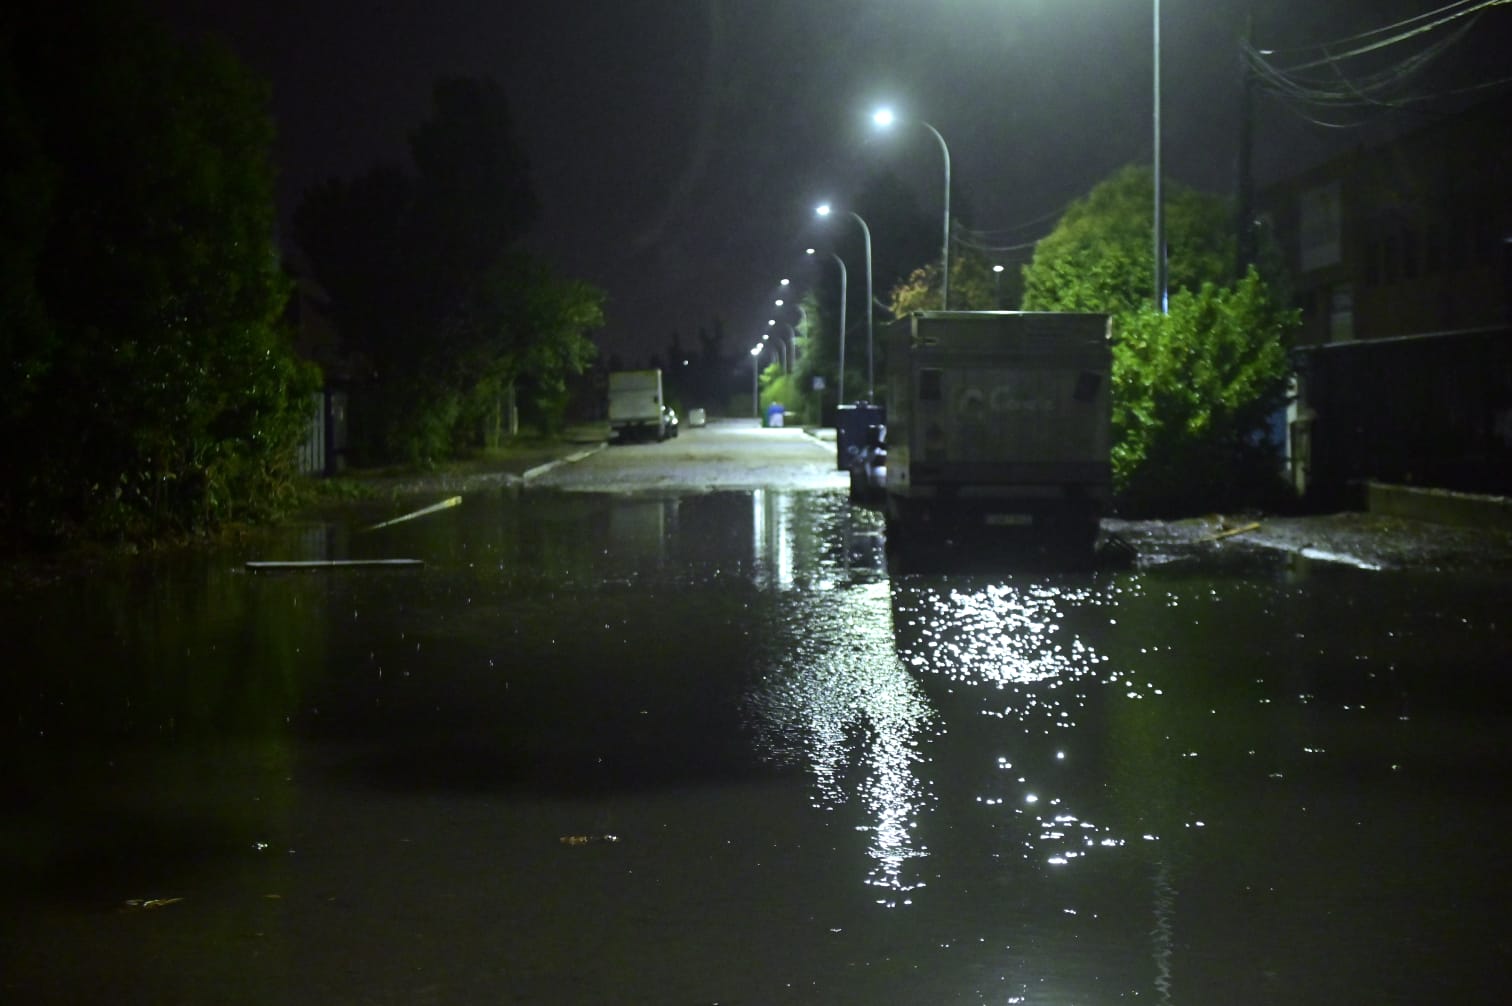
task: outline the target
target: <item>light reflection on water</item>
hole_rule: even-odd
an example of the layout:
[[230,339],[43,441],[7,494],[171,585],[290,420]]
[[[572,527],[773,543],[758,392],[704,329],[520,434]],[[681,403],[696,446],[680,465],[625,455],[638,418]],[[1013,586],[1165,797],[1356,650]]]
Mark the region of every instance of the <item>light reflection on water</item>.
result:
[[[93,899],[191,893],[185,904],[129,925],[219,918],[241,947],[245,928],[220,877],[245,872],[253,904],[271,890],[294,918],[333,919],[294,934],[339,949],[320,978],[339,986],[349,962],[383,963],[328,912],[332,887],[372,901],[374,919],[404,918],[403,946],[417,965],[492,974],[558,959],[563,945],[605,948],[561,965],[609,990],[636,983],[607,960],[654,961],[690,986],[678,1001],[737,999],[726,973],[745,965],[750,1001],[771,1001],[839,974],[862,984],[849,1001],[1064,1003],[1151,997],[1174,1001],[1305,1002],[1476,999],[1505,951],[1490,919],[1508,892],[1497,844],[1508,828],[1504,611],[1492,589],[1353,569],[1223,575],[1179,563],[1117,575],[887,575],[878,521],[825,494],[731,493],[692,498],[473,500],[442,518],[365,536],[333,524],[280,540],[283,558],[422,555],[419,572],[252,577],[227,557],[95,578],[15,603],[6,741],[63,765],[13,783],[26,814],[2,836],[58,875],[99,856],[127,820],[136,837],[73,886]],[[120,918],[45,927],[15,912],[30,947],[77,943],[79,959],[117,983],[133,961],[174,955],[116,951]],[[374,979],[371,999],[425,993],[392,971]],[[560,848],[567,829],[622,833],[623,842]],[[521,1001],[566,1001],[543,969]],[[215,971],[238,975],[249,964],[217,945]],[[447,956],[409,950],[413,927]],[[833,985],[793,1001],[842,1002]],[[659,1001],[642,978],[626,1001]],[[111,758],[74,757],[80,737]],[[245,737],[244,754],[226,755],[224,737]],[[270,872],[268,849],[290,849]]]
[[[1109,659],[1082,630],[1091,623],[1105,631],[1117,618],[1087,616],[1114,607],[1108,588],[1009,576],[1001,580],[959,579],[942,583],[904,580],[892,586],[892,612],[900,658],[919,675],[943,684],[948,691],[968,690],[972,700],[961,705],[962,712],[1021,726],[1024,739],[1013,743],[1018,753],[996,758],[997,778],[983,777],[986,788],[975,796],[976,803],[1006,817],[1005,829],[1021,833],[1021,857],[1063,868],[1099,850],[1122,848],[1127,838],[1072,809],[1076,798],[1066,789],[1068,751],[1076,751],[1080,713],[1095,690],[1119,680],[1117,672],[1106,669]],[[1053,738],[1053,749],[1045,746],[1045,738]]]
[[923,749],[938,720],[917,684],[896,656],[888,619],[887,584],[864,584],[830,592],[809,619],[810,645],[795,652],[791,662],[774,670],[750,695],[759,751],[775,765],[804,764],[813,775],[817,808],[831,812],[855,800],[867,811],[869,865],[865,880],[885,892],[879,900],[884,905],[909,904],[911,892],[925,885],[918,863],[930,853],[918,836],[920,817],[934,801],[919,773],[927,758]]

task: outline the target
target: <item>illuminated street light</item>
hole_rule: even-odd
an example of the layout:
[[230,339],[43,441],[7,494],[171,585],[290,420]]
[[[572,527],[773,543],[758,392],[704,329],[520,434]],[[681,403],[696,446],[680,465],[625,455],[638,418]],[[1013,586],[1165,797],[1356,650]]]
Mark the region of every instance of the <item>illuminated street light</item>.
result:
[[995,306],[998,310],[1002,308],[1001,287],[1001,277],[1004,270],[1004,266],[1000,264],[995,264],[991,267],[995,275],[995,285],[996,289],[995,296]]
[[[779,338],[775,343],[781,354],[782,371],[785,373],[791,373],[788,351],[786,344]],[[762,339],[764,342],[770,340],[770,333],[762,333]],[[775,326],[775,320],[769,320],[769,326]]]
[[[796,366],[798,359],[797,332],[795,326],[786,321],[780,323],[789,330],[789,359],[791,364],[788,368],[788,372],[791,373],[792,366]],[[782,342],[779,338],[779,346]]]
[[[868,390],[867,401],[873,401],[875,396],[874,389],[873,324],[874,310],[871,239],[869,228],[861,217],[853,211],[846,212],[861,226],[864,238],[866,277],[867,334],[867,370]],[[830,203],[823,203],[816,207],[816,214],[821,217],[827,217],[833,212]]]
[[759,420],[758,364],[757,359],[764,348],[762,344],[758,343],[749,351],[753,361],[753,416]]
[[[942,309],[949,310],[949,263],[951,219],[950,214],[951,170],[949,149],[943,137],[935,127],[921,119],[913,120],[928,130],[938,142],[942,152],[944,167],[943,201],[944,205],[942,251]],[[891,109],[883,107],[875,111],[872,117],[875,125],[883,129],[890,128],[897,120]]]
[[[846,326],[847,270],[843,260],[837,253],[829,252],[839,266],[840,272],[839,349],[838,384],[837,391],[837,405],[844,402]],[[813,256],[816,252],[815,248],[808,248],[805,253]]]

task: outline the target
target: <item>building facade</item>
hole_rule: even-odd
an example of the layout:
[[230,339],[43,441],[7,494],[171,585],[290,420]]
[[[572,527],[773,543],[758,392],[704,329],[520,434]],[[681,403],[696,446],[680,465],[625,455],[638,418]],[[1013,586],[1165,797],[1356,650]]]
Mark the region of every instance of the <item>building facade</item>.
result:
[[1511,92],[1402,134],[1381,145],[1359,148],[1263,191],[1259,206],[1287,261],[1302,325],[1295,349],[1298,389],[1289,420],[1291,474],[1298,491],[1321,505],[1347,501],[1358,482],[1376,480],[1500,494],[1512,493],[1512,128]]

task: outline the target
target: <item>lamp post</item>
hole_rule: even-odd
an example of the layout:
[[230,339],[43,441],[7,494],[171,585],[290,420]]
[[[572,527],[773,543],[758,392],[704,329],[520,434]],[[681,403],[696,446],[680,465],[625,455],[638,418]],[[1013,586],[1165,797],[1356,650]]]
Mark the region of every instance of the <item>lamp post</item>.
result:
[[[913,120],[928,130],[938,142],[943,156],[944,172],[943,198],[942,279],[942,309],[949,310],[949,282],[950,278],[949,265],[951,219],[950,215],[951,171],[949,149],[943,137],[937,129],[925,120]],[[880,128],[888,128],[897,120],[891,109],[883,107],[873,113],[873,122]]]
[[[796,328],[789,322],[784,321],[780,323],[789,330],[789,338],[788,347],[790,354],[790,360],[792,365],[796,365],[798,358],[798,349],[796,343],[797,334]],[[769,319],[768,326],[774,326],[778,323],[776,319]],[[788,366],[787,370],[790,374],[793,366]],[[779,346],[782,342],[779,338]]]
[[1001,287],[1001,278],[1004,270],[1004,266],[1000,264],[996,264],[991,267],[995,275],[995,309],[1002,310]]
[[[867,334],[867,370],[868,390],[867,401],[874,401],[873,326],[874,311],[871,237],[869,229],[864,220],[852,210],[847,213],[861,226],[864,238],[866,278]],[[816,209],[816,214],[825,218],[831,214],[832,209],[829,203],[822,203]]]
[[[784,373],[790,373],[791,370],[787,348],[786,344],[779,338],[775,344],[779,350],[782,369]],[[762,340],[765,342],[770,340],[770,333],[762,333]],[[769,325],[775,325],[775,321],[769,321]]]
[[753,392],[753,417],[760,420],[759,407],[758,368],[757,360],[763,349],[763,345],[759,342],[749,351],[752,358],[753,368],[752,372]]
[[1160,9],[1160,0],[1153,0],[1153,117],[1153,173],[1154,205],[1153,209],[1154,293],[1155,308],[1163,315],[1167,309],[1167,289],[1168,281],[1165,242],[1162,189],[1161,136]]
[[[839,361],[838,372],[837,405],[844,403],[846,325],[847,276],[846,264],[837,253],[829,252],[839,266],[840,272],[839,337]],[[815,255],[815,248],[807,248],[806,254]]]
[[[790,333],[788,373],[791,373],[792,366],[796,365],[798,352],[796,342],[797,335],[796,330],[789,322],[783,322],[789,329]],[[779,282],[779,290],[785,294],[786,290],[791,284],[791,280],[783,277]],[[779,296],[774,301],[774,306],[779,308],[784,307],[787,303],[783,296]],[[790,306],[797,310],[801,317],[804,312],[801,304],[794,303]],[[768,319],[768,326],[775,326],[777,319]]]

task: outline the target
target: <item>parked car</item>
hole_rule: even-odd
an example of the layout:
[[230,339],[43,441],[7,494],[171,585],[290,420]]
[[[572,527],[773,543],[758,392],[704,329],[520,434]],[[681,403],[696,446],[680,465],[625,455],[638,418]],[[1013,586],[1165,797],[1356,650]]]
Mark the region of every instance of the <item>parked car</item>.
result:
[[678,434],[679,419],[674,409],[665,405],[662,410],[664,431],[664,438],[676,437]]
[[688,420],[691,427],[698,428],[704,427],[707,421],[706,410],[700,407],[689,409]]
[[887,454],[885,425],[876,424],[868,426],[864,442],[854,454],[849,468],[851,501],[860,504],[873,505],[880,504],[886,493],[886,470]]

